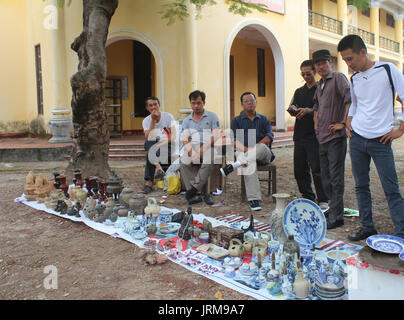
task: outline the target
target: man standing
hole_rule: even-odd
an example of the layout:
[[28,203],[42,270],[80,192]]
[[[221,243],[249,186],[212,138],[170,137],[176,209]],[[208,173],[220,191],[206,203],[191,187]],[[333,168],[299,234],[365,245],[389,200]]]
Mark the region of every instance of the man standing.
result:
[[147,111],[150,113],[142,122],[145,136],[145,142],[144,147],[147,152],[144,178],[145,182],[142,192],[147,194],[153,191],[152,187],[154,179],[160,179],[166,175],[161,165],[169,165],[171,160],[171,143],[175,141],[176,137],[175,120],[171,114],[167,112],[161,112],[159,99],[155,97],[148,97],[145,102]]
[[293,136],[294,144],[294,174],[299,190],[303,198],[316,202],[316,196],[313,191],[311,183],[312,183],[311,174],[312,173],[317,196],[317,200],[321,209],[324,210],[328,209],[328,199],[323,189],[321,177],[319,154],[319,145],[314,130],[313,113],[313,97],[317,87],[315,79],[315,69],[312,60],[304,60],[300,66],[301,74],[306,84],[295,91],[291,104],[287,111],[292,115],[296,117]]
[[229,164],[220,170],[223,176],[227,176],[236,169],[240,167],[241,174],[244,175],[246,194],[251,210],[256,211],[261,209],[260,202],[262,198],[257,170],[256,171],[257,164],[267,164],[273,161],[275,157],[270,148],[274,137],[272,132],[272,128],[269,119],[265,116],[256,112],[257,103],[255,94],[251,92],[246,92],[241,95],[240,101],[243,108],[243,112],[231,121],[231,128],[234,140],[234,146],[236,149],[236,157],[237,161],[232,164]]
[[348,80],[343,73],[332,71],[330,63],[330,52],[327,50],[320,50],[313,53],[313,62],[317,72],[321,77],[314,96],[314,125],[317,138],[319,142],[319,150],[321,174],[324,190],[329,200],[329,208],[326,213],[327,219],[327,229],[333,229],[343,225],[344,205],[343,199],[344,193],[344,176],[346,151],[347,145],[345,127],[346,114],[350,104],[351,100]]
[[206,194],[206,190],[208,179],[214,168],[214,156],[213,147],[214,143],[220,136],[220,123],[217,115],[204,109],[206,96],[204,92],[197,90],[190,93],[189,99],[193,112],[185,118],[182,124],[182,140],[184,147],[184,153],[181,159],[180,171],[182,180],[184,183],[187,191],[185,197],[189,204],[193,204],[202,202],[202,197],[197,193],[205,193],[204,200],[206,204],[212,205],[214,202],[211,194]]
[[403,74],[390,62],[373,62],[367,54],[367,49],[362,39],[356,35],[348,35],[339,42],[338,49],[343,59],[352,70],[356,72],[351,78],[351,91],[352,103],[349,110],[347,121],[347,129],[350,140],[350,153],[353,174],[356,186],[356,195],[358,204],[361,228],[358,232],[348,236],[349,240],[356,241],[362,240],[376,233],[372,216],[372,204],[369,180],[370,161],[374,161],[381,183],[387,199],[391,217],[395,227],[395,235],[404,239],[404,200],[400,192],[391,143],[404,134],[404,121],[401,117],[399,128],[393,129],[394,117],[393,109],[396,89],[400,99],[404,99],[404,83]]

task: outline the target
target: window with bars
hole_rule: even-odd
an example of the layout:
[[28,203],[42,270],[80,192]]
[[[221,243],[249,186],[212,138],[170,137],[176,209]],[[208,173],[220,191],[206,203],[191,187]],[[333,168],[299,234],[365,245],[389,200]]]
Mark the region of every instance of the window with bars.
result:
[[265,50],[258,47],[257,52],[257,60],[258,88],[258,96],[261,97],[265,97],[266,93],[265,72]]
[[41,57],[41,49],[40,44],[39,44],[35,46],[35,58],[36,76],[37,96],[37,107],[38,115],[43,115],[44,113],[43,100],[43,91],[42,78]]
[[395,21],[393,15],[392,15],[388,13],[386,13],[386,25],[387,25],[394,28],[395,26]]

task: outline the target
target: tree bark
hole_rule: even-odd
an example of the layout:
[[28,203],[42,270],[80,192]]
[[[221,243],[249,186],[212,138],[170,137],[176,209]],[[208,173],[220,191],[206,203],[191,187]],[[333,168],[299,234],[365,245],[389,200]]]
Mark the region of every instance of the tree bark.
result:
[[105,94],[104,89],[107,70],[107,63],[105,47],[110,21],[118,5],[118,0],[83,0],[83,32],[71,43],[71,48],[78,54],[79,60],[78,72],[71,77],[71,86],[73,91],[71,104],[74,133],[73,138],[73,145],[71,157],[67,170],[69,173],[76,169],[81,169],[84,176],[96,176],[106,179],[112,174],[108,162],[110,136],[108,126],[108,122],[105,104]]

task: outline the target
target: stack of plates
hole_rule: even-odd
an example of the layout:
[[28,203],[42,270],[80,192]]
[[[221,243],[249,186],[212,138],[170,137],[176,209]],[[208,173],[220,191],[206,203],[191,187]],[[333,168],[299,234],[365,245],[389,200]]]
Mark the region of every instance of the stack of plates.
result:
[[315,280],[315,292],[318,297],[325,300],[339,300],[345,295],[346,291],[344,284],[344,279],[334,274],[323,275],[318,276]]

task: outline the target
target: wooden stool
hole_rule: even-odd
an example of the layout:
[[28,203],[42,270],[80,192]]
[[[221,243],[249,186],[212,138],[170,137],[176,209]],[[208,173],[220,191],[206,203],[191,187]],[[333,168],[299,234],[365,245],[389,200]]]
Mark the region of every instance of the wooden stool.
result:
[[[257,165],[257,172],[264,171],[268,171],[268,179],[259,179],[259,181],[268,181],[268,196],[273,195],[271,194],[276,193],[276,165],[275,165],[271,163],[270,164],[262,165]],[[247,200],[245,186],[244,176],[242,174],[241,176],[241,200],[242,202],[246,202]],[[272,184],[272,189],[271,187]]]

